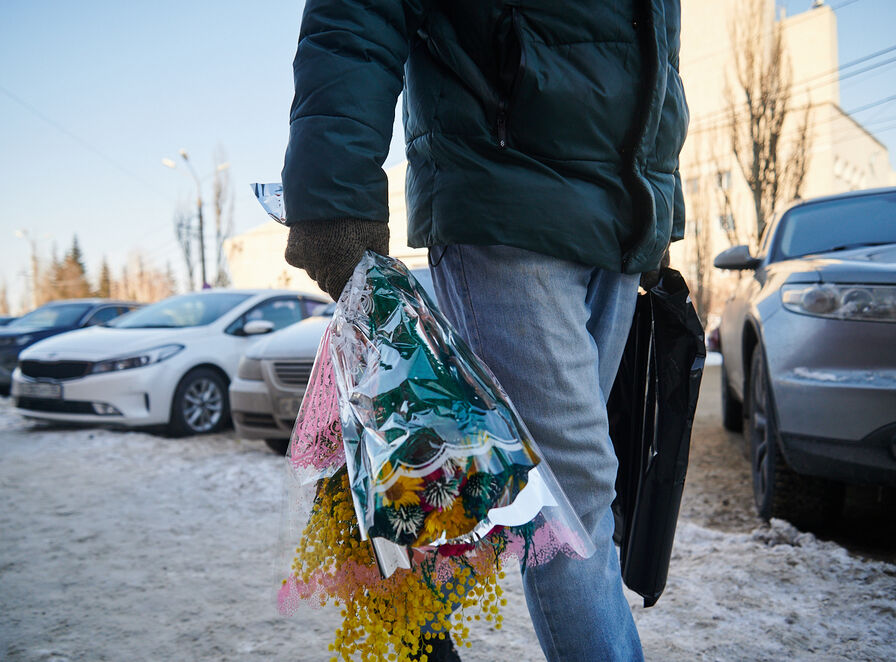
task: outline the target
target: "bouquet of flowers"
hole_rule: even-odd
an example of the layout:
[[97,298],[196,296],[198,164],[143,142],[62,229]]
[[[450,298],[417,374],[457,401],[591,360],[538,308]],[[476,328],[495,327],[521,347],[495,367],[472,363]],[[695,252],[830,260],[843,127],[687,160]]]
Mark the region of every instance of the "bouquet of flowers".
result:
[[[401,262],[368,251],[354,270],[321,342],[287,452],[288,484],[282,544],[281,585],[277,596],[280,612],[289,616],[304,603],[341,606],[342,623],[331,646],[335,660],[427,660],[428,639],[450,636],[467,647],[470,622],[484,620],[500,628],[502,564],[513,560],[529,566],[549,562],[558,552],[587,559],[595,548],[512,404],[486,366],[471,351]],[[255,194],[270,216],[283,223],[281,184],[254,184]]]

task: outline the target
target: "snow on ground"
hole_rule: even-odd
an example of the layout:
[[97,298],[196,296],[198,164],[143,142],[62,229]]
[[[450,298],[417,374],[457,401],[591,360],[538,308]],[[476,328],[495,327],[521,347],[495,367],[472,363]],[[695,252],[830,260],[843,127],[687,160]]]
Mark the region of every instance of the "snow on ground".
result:
[[[339,619],[333,610],[309,610],[296,620],[280,619],[273,606],[273,559],[278,537],[283,463],[259,442],[236,440],[231,433],[184,439],[93,429],[55,429],[24,422],[11,412],[8,399],[0,399],[0,636],[0,659],[31,661],[132,660],[326,661],[326,646]],[[896,659],[896,564],[857,558],[833,542],[823,542],[780,521],[733,531],[709,528],[699,515],[705,495],[685,501],[666,591],[656,607],[644,610],[635,594],[630,595],[648,661],[852,660],[889,661]],[[509,600],[504,629],[473,631],[474,647],[463,654],[465,662],[543,661],[526,612],[518,574],[511,572],[506,581]]]

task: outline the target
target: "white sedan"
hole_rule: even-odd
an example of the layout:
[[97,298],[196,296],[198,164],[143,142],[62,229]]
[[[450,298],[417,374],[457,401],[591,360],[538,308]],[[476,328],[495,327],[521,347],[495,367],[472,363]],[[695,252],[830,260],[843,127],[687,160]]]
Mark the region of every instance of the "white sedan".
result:
[[18,413],[30,418],[57,421],[117,425],[130,427],[166,425],[175,436],[217,431],[229,422],[228,385],[235,375],[240,358],[258,336],[285,327],[314,313],[326,300],[318,296],[283,290],[209,290],[169,298],[116,319],[107,326],[95,327],[56,336],[35,344],[22,353],[12,379],[12,394]]

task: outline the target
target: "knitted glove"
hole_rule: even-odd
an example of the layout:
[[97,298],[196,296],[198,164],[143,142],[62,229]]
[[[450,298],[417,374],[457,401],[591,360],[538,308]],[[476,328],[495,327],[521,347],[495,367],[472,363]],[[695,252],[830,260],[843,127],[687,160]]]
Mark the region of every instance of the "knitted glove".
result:
[[304,269],[313,280],[336,301],[366,249],[370,249],[384,255],[388,253],[389,232],[387,223],[349,219],[334,221],[298,223],[290,227],[285,256],[286,262],[295,267]]
[[662,270],[670,265],[670,256],[668,246],[662,257],[661,262],[657,269],[645,272],[641,274],[640,285],[645,291],[649,291],[659,283],[661,269]]

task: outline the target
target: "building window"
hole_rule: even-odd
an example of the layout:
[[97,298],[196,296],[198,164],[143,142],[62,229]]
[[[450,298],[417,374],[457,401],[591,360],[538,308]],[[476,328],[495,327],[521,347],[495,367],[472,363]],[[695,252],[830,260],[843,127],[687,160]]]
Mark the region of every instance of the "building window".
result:
[[730,169],[725,171],[719,171],[717,174],[717,183],[720,189],[725,190],[729,190],[731,185],[731,173]]
[[726,232],[733,231],[734,227],[734,220],[732,214],[728,213],[729,214],[719,215],[718,217],[718,221],[720,228]]

